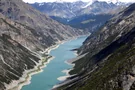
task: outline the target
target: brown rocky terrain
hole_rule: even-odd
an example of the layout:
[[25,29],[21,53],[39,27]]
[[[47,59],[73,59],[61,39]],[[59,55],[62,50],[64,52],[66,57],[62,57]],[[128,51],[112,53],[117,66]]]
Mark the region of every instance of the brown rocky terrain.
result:
[[[49,18],[49,17],[33,8],[27,4],[23,2],[20,0],[1,0],[0,3],[0,12],[8,18],[14,21],[17,25],[15,27],[20,24],[21,25],[29,29],[29,33],[30,31],[38,41],[39,44],[40,42],[40,45],[44,45],[46,47],[53,45],[57,42],[62,40],[70,38],[74,36],[83,35],[84,33],[83,31],[78,29],[79,30],[69,27],[71,26],[66,26],[55,21]],[[27,45],[28,48],[32,49],[36,48],[32,45]],[[27,30],[23,31],[22,29],[23,33],[27,33]],[[8,24],[13,24],[13,22],[12,22]],[[37,49],[38,48],[34,49],[37,50]],[[41,49],[40,46],[39,48]],[[18,27],[20,27],[19,25]],[[24,43],[23,45],[25,45]]]

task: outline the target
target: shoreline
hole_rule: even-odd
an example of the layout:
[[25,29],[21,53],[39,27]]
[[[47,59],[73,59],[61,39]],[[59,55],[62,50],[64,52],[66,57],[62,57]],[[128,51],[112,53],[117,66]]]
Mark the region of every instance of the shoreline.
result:
[[[62,82],[66,81],[69,77],[70,77],[75,75],[70,75],[69,72],[74,69],[75,64],[71,62],[67,62],[70,60],[66,60],[65,63],[73,67],[70,69],[66,69],[61,72],[66,74],[66,75],[58,77],[57,80],[61,81]],[[52,90],[60,86],[62,84],[57,84],[53,86]],[[75,52],[73,51],[76,57],[75,58],[78,56],[77,52]]]
[[[33,69],[27,70],[24,71],[22,77],[19,78],[19,80],[11,80],[13,81],[9,84],[7,84],[5,83],[6,90],[21,90],[23,86],[28,85],[31,83],[31,79],[33,75],[43,72],[43,68],[45,68],[46,67],[48,63],[51,63],[49,62],[55,58],[56,57],[52,57],[48,54],[50,54],[51,50],[53,50],[57,48],[62,44],[68,41],[70,41],[78,38],[78,37],[82,37],[80,36],[77,36],[77,37],[73,37],[65,40],[56,42],[56,44],[47,48],[48,49],[44,49],[46,50],[40,53],[44,54],[45,53],[51,57],[47,58],[45,59],[47,60],[42,60],[46,58],[44,57],[39,57],[40,59],[38,63],[36,63],[36,65]],[[69,73],[73,68],[69,70],[67,70],[64,72],[62,73],[66,73],[66,79],[70,76],[71,76]],[[71,66],[71,63],[65,62],[66,63],[70,64]],[[86,36],[87,35],[83,35],[81,36]]]
[[[66,75],[65,76],[61,76],[56,79],[62,82],[66,81],[67,79],[68,78],[72,76],[73,76],[75,75],[71,75],[68,73],[72,70],[73,70],[74,65],[76,64],[72,64],[73,66],[71,69],[66,69],[61,72],[66,73]],[[52,90],[62,85],[60,83],[55,85],[52,87]],[[71,63],[66,62],[69,64],[67,65],[71,65]]]
[[[68,60],[64,61],[64,63],[65,63],[72,66],[72,68],[70,69],[66,69],[60,72],[67,74],[66,75],[58,77],[57,80],[61,81],[61,82],[65,81],[68,77],[74,76],[69,74],[69,73],[72,69],[73,71],[73,69],[75,65],[75,64],[68,62]],[[77,51],[73,51],[75,56],[77,57],[78,56]],[[75,37],[75,38],[69,40],[69,41],[77,39],[79,37]],[[57,85],[54,85],[52,89],[56,87],[58,87],[56,86],[60,84],[55,84]]]
[[73,71],[73,69],[75,65],[75,64],[67,62],[69,61],[67,60],[66,59],[65,63],[73,67],[70,69],[66,69],[61,72],[67,74],[65,76],[61,76],[57,78],[57,80],[62,81],[64,81],[68,78],[74,75],[70,75],[69,73],[72,69]]
[[34,67],[34,69],[29,70],[25,70],[23,75],[20,79],[16,81],[17,80],[13,81],[11,81],[13,82],[9,84],[9,88],[7,85],[6,89],[9,90],[21,90],[22,87],[31,83],[31,81],[30,81],[33,75],[43,72],[43,70],[42,69],[46,67],[46,65],[54,58],[52,57],[48,59],[47,62],[44,63],[44,65],[42,65],[42,61],[39,62],[38,65]]
[[[74,75],[70,75],[69,72],[73,70],[75,65],[75,63],[73,63],[73,62],[86,55],[87,55],[87,53],[80,56],[78,55],[76,49],[74,52],[73,50],[75,57],[76,55],[76,57],[69,60],[66,60],[65,63],[72,66],[72,68],[70,69],[66,69],[61,72],[66,73],[66,75],[58,77],[57,80],[61,81],[59,82],[64,82],[65,81],[70,77],[74,76],[75,74]],[[61,86],[61,83],[57,83],[59,84],[54,85],[52,89],[53,90],[54,90],[60,86]],[[76,39],[79,37],[75,38]],[[87,34],[86,36],[88,36]]]
[[[66,69],[61,72],[66,73],[66,75],[65,76],[61,76],[56,79],[62,82],[66,81],[68,78],[74,76],[75,74],[74,75],[70,75],[69,72],[74,69],[75,64],[73,62],[84,56],[88,54],[89,53],[86,53],[80,56],[78,56],[77,52],[75,52],[73,51],[76,56],[76,57],[70,60],[66,60],[65,63],[72,66],[72,68],[70,69]],[[60,84],[57,84],[53,86],[52,90],[54,89],[55,90],[55,88],[59,88],[57,87],[61,86],[61,82]]]
[[[47,60],[42,60],[46,58],[44,57],[40,57],[40,59],[38,63],[36,63],[36,65],[33,69],[27,70],[24,71],[22,77],[19,78],[19,80],[11,80],[13,81],[9,84],[5,84],[6,90],[21,90],[23,86],[28,85],[31,83],[31,79],[33,75],[43,72],[43,68],[45,68],[46,67],[48,63],[51,63],[49,62],[55,58],[56,57],[50,57],[45,59]],[[49,54],[51,51],[52,50],[53,50],[59,47],[59,45],[64,43],[66,41],[61,41],[57,43],[57,44],[47,48],[44,52],[41,53],[46,53],[48,56]]]

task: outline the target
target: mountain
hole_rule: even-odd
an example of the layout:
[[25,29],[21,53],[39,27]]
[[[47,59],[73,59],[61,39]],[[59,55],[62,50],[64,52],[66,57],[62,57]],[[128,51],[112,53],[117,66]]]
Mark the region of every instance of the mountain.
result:
[[[11,86],[14,86],[18,84],[16,80],[20,80],[19,79],[23,80],[25,75],[27,77],[24,72],[30,72],[35,68],[39,69],[40,65],[42,65],[44,61],[45,62],[48,57],[48,56],[41,53],[51,46],[54,45],[63,40],[70,39],[87,33],[89,32],[85,32],[80,29],[76,29],[69,26],[66,26],[57,22],[53,20],[49,17],[33,8],[29,5],[25,3],[20,0],[0,0],[0,90],[5,90],[10,89]],[[46,58],[43,61],[42,58]],[[21,78],[23,75],[23,79]],[[39,66],[35,66],[38,65],[39,63]]]
[[115,3],[115,4],[111,2],[98,1],[88,2],[76,1],[78,2],[72,2],[74,3],[68,2],[50,2],[29,4],[31,5],[38,10],[42,12],[46,13],[53,19],[59,22],[70,26],[75,28],[87,30],[91,32],[96,30],[103,25],[104,25],[104,23],[122,10],[130,4],[119,2]]
[[123,7],[127,6],[126,2],[125,4],[120,3],[119,6],[116,2],[116,4],[112,3],[113,2],[108,3],[104,1],[94,1],[96,2],[91,3],[93,4],[87,5],[87,8],[85,5],[85,7],[81,9],[79,13],[84,14],[107,14],[111,12],[112,10],[116,10],[117,8],[121,7],[125,8]]
[[1,18],[1,23],[0,27],[1,27],[0,31],[0,35],[5,34],[10,36],[11,38],[12,36],[12,39],[17,41],[17,42],[22,44],[24,46],[34,51],[37,50],[41,50],[42,52],[43,48],[47,48],[46,47],[44,44],[40,43],[39,39],[38,41],[38,36],[36,36],[34,32],[35,32],[33,28],[27,26],[17,22],[15,22],[5,17],[4,15],[0,14]]
[[[0,10],[1,13],[10,19],[20,24],[24,24],[22,25],[30,29],[29,31],[31,32],[38,41],[40,44],[45,46],[46,47],[41,49],[43,50],[47,47],[53,45],[57,42],[62,40],[67,39],[70,37],[75,36],[79,36],[77,35],[83,34],[83,32],[82,30],[78,30],[70,27],[71,26],[66,26],[55,21],[50,18],[44,14],[36,10],[27,4],[26,4],[20,0],[9,0],[11,1],[5,0],[1,0],[0,3],[1,3]],[[30,46],[32,45],[27,45],[28,48],[34,48]],[[37,50],[36,48],[32,50]]]
[[40,58],[41,57],[37,57],[33,52],[31,52],[20,44],[12,39],[11,38],[11,37],[4,34],[3,33],[1,37],[0,35],[0,88],[1,90],[5,90],[5,84],[7,84],[11,83],[12,80],[18,80],[22,75],[25,69],[26,70],[34,68],[35,65],[39,62]]
[[54,16],[64,18],[74,18],[74,17],[86,14],[95,14],[108,13],[113,10],[119,8],[117,7],[121,7],[125,8],[124,7],[129,5],[126,3],[121,3],[117,4],[116,2],[116,4],[112,3],[108,3],[103,1],[99,1],[87,2],[78,1],[76,2],[72,2],[74,3],[68,2],[62,2],[64,3],[56,2],[49,2],[39,3],[29,4],[31,5],[38,10],[45,13],[50,16]]
[[56,89],[69,90],[134,90],[135,88],[135,71],[134,73],[135,67],[135,56],[135,48],[134,44],[135,40],[135,20],[134,22],[135,14],[135,4],[132,4],[124,10],[111,19],[102,27],[96,32],[92,33],[86,40],[78,51],[78,54],[81,56],[79,60],[72,61],[76,64],[75,65],[74,69],[70,72],[70,74],[74,74],[73,76],[69,78],[62,84]]
[[40,56],[31,51],[25,47],[23,46],[30,45],[31,45],[31,49],[33,47],[37,48],[41,48],[42,47],[42,43],[41,45],[39,44],[37,39],[35,38],[31,32],[31,31],[32,30],[27,27],[20,25],[22,24],[16,23],[8,19],[4,16],[1,13],[0,15],[0,90],[5,90],[5,84],[7,84],[11,83],[12,80],[18,80],[22,75],[24,71],[30,69],[34,68],[35,65],[39,62],[40,58]]
[[54,3],[48,2],[49,3],[45,2],[43,3],[39,3],[29,4],[38,10],[45,13],[50,16],[55,16],[63,18],[71,18],[76,16],[77,11],[79,11],[81,7],[83,7],[85,4],[85,2],[79,1],[77,2],[72,2],[74,3],[66,2],[62,3],[58,2],[52,2]]
[[51,16],[52,19],[56,20],[61,23],[68,25],[70,25],[70,26],[75,28],[82,29],[92,32],[98,30],[101,26],[105,24],[107,20],[111,19],[114,15],[110,14],[98,14],[96,15],[92,14],[83,14],[85,15],[78,16],[69,20],[65,18],[55,17],[56,16]]

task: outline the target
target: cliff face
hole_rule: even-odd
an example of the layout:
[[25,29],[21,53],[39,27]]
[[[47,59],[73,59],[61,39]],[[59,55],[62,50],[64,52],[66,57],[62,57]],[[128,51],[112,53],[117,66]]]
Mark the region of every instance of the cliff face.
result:
[[63,89],[68,90],[70,89],[75,90],[134,90],[135,88],[135,71],[134,73],[135,67],[135,56],[135,48],[134,44],[135,42],[135,23],[134,19],[135,13],[135,4],[130,5],[130,6],[110,20],[98,31],[87,38],[82,47],[80,48],[79,53],[80,55],[85,53],[89,53],[84,57],[79,60],[74,62],[76,64],[74,68],[75,69],[70,72],[70,74],[74,74],[78,74],[73,77],[69,78],[59,89]]
[[[21,25],[22,23],[22,26],[29,29],[30,31],[35,37],[39,42],[38,43],[42,44],[46,47],[53,45],[57,42],[61,40],[68,39],[70,37],[81,35],[85,34],[84,33],[83,31],[78,29],[79,30],[69,27],[71,26],[66,26],[55,21],[49,18],[49,17],[33,8],[27,4],[26,4],[20,0],[1,0],[0,3],[0,12],[4,15],[17,23],[16,27],[18,25],[20,25],[19,28]],[[28,48],[36,50],[37,49],[35,49],[29,45],[27,45]]]

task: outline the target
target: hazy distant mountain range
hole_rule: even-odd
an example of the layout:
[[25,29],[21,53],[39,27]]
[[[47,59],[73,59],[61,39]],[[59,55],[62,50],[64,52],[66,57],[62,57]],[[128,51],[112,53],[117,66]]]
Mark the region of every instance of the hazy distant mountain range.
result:
[[61,3],[59,2],[55,2],[51,3],[51,2],[38,3],[30,4],[31,5],[35,8],[42,12],[43,12],[50,16],[54,16],[64,18],[71,18],[82,15],[87,14],[100,14],[111,13],[112,9],[113,11],[117,9],[117,8],[121,8],[129,5],[126,3],[118,2],[114,4],[115,3],[110,2],[110,3],[101,1],[87,2],[78,1],[76,2],[71,3],[69,2],[65,2]]
[[39,3],[29,4],[31,5],[38,10],[45,13],[55,20],[56,20],[61,23],[69,25],[76,28],[86,29],[90,31],[94,31],[101,27],[102,25],[114,15],[118,13],[120,11],[127,7],[130,3],[115,2],[117,3],[107,2],[94,0],[90,2],[85,2],[79,1],[71,3],[72,2],[49,2]]
[[53,2],[51,3],[56,2],[60,3],[69,2],[71,3],[79,1],[91,3],[97,1],[104,1],[108,3],[112,2],[113,3],[122,2],[127,3],[131,3],[135,2],[134,0],[23,0],[24,2],[28,3],[32,3],[39,2],[37,3],[48,2]]

